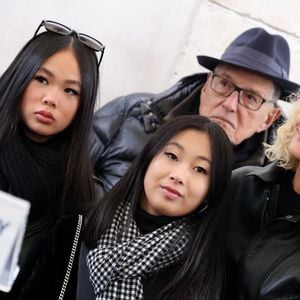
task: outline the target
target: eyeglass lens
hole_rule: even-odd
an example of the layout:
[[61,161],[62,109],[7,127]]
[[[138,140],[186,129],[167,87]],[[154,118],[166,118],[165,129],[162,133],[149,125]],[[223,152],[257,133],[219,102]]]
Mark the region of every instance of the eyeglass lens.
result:
[[85,44],[89,47],[96,51],[103,51],[103,45],[101,45],[99,41],[97,41],[94,39],[84,34],[79,33],[78,35],[81,42]]
[[236,90],[237,91],[239,92],[239,102],[244,106],[251,109],[255,110],[259,109],[259,108],[264,101],[260,96],[246,90],[241,89],[232,84],[231,82],[217,75],[214,75],[212,79],[211,86],[213,90],[219,94],[224,96],[227,97]]
[[263,99],[256,95],[244,90],[241,90],[240,93],[239,98],[240,96],[240,103],[241,101],[243,105],[249,108],[256,109],[258,109],[261,105],[263,103]]
[[57,24],[59,23],[48,22],[44,22],[44,25],[47,30],[56,33],[64,35],[67,35],[71,33],[72,31],[71,29],[63,25]]

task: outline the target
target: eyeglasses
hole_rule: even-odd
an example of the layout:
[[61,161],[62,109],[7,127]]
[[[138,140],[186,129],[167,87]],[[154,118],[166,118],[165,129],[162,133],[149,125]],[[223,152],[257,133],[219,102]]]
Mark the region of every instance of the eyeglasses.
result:
[[41,27],[44,26],[46,30],[55,33],[62,35],[68,35],[75,34],[78,39],[85,45],[91,49],[96,52],[100,52],[100,55],[98,63],[98,68],[102,60],[105,48],[105,47],[101,42],[90,36],[83,33],[79,33],[76,31],[60,23],[53,21],[47,20],[43,20],[38,27],[34,34],[35,37],[38,33]]
[[275,104],[276,100],[267,100],[256,94],[250,91],[245,90],[240,88],[235,85],[230,81],[216,74],[213,74],[210,86],[213,91],[220,95],[225,97],[229,97],[234,91],[238,91],[238,103],[248,109],[255,111],[259,110],[262,105],[266,102]]

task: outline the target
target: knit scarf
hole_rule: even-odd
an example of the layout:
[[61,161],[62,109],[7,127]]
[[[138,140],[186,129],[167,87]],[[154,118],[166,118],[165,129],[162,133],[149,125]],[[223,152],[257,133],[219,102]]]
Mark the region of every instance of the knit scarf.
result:
[[44,143],[33,142],[26,137],[18,134],[10,141],[0,146],[0,176],[1,188],[12,194],[30,201],[31,205],[31,210],[29,219],[31,223],[41,218],[43,211],[46,215],[50,211],[54,211],[57,199],[63,184],[65,167],[66,153],[66,147],[63,141],[63,137],[55,137]]
[[[89,252],[87,256],[87,263],[90,273],[90,279],[93,285],[97,300],[111,300],[115,299],[122,300],[130,300],[143,299],[143,293],[142,278],[167,267],[178,261],[182,256],[189,239],[188,226],[183,220],[176,220],[150,233],[143,235],[139,232],[134,220],[130,216],[130,210],[131,204],[128,200],[127,203],[121,203],[118,208],[114,217],[112,224],[98,242],[97,247]],[[128,223],[130,219],[129,229],[122,231]]]

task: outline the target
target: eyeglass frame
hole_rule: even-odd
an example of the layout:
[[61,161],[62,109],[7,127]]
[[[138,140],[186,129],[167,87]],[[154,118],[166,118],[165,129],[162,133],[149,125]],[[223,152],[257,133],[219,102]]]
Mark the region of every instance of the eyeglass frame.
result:
[[[96,52],[100,52],[100,55],[97,66],[99,68],[100,65],[103,58],[105,47],[100,41],[88,35],[77,31],[61,23],[55,21],[49,20],[42,20],[42,21],[37,28],[33,36],[33,37],[37,36],[38,32],[43,26],[46,30],[46,31],[55,33],[61,35],[67,36],[73,34],[75,34],[78,40],[86,46]],[[66,34],[65,33],[61,33],[47,28],[47,23],[55,24],[60,26],[66,29],[66,30],[70,32]],[[89,45],[83,40],[79,37],[87,37],[99,45],[99,50],[98,50],[94,48]]]
[[[212,78],[210,84],[210,88],[219,95],[226,97],[228,97],[235,91],[239,92],[238,93],[238,104],[248,109],[253,111],[257,111],[261,108],[264,103],[271,103],[275,105],[277,100],[267,100],[265,99],[261,96],[253,92],[239,87],[229,80],[217,74],[213,73],[212,74]],[[242,92],[247,92],[256,96],[260,99],[261,99],[261,102],[258,108],[254,109],[247,106],[241,102],[240,97],[240,93]],[[213,88],[212,83],[215,77],[218,77],[222,79],[228,81],[226,82],[230,83],[233,89],[228,94],[224,94],[220,93]]]

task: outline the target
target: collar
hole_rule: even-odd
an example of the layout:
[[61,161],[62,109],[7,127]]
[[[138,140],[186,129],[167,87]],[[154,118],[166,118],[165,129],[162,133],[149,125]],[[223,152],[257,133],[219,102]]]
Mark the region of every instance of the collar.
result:
[[196,87],[192,92],[177,105],[166,115],[165,120],[178,116],[190,114],[198,114],[199,112],[200,98],[200,92],[203,85],[204,84],[201,84]]
[[[200,90],[206,79],[208,73],[200,73],[185,77],[180,80],[168,89],[161,93],[149,98],[149,97],[140,102],[140,107],[141,115],[143,119],[144,127],[146,133],[152,133],[167,119],[177,115],[194,114],[198,113],[200,94]],[[198,93],[198,97],[194,94]]]
[[258,177],[263,181],[267,182],[274,183],[278,182],[278,174],[284,171],[284,169],[278,166],[276,161],[275,161],[263,167],[255,167],[254,170],[246,174],[246,176],[248,176],[253,175]]

